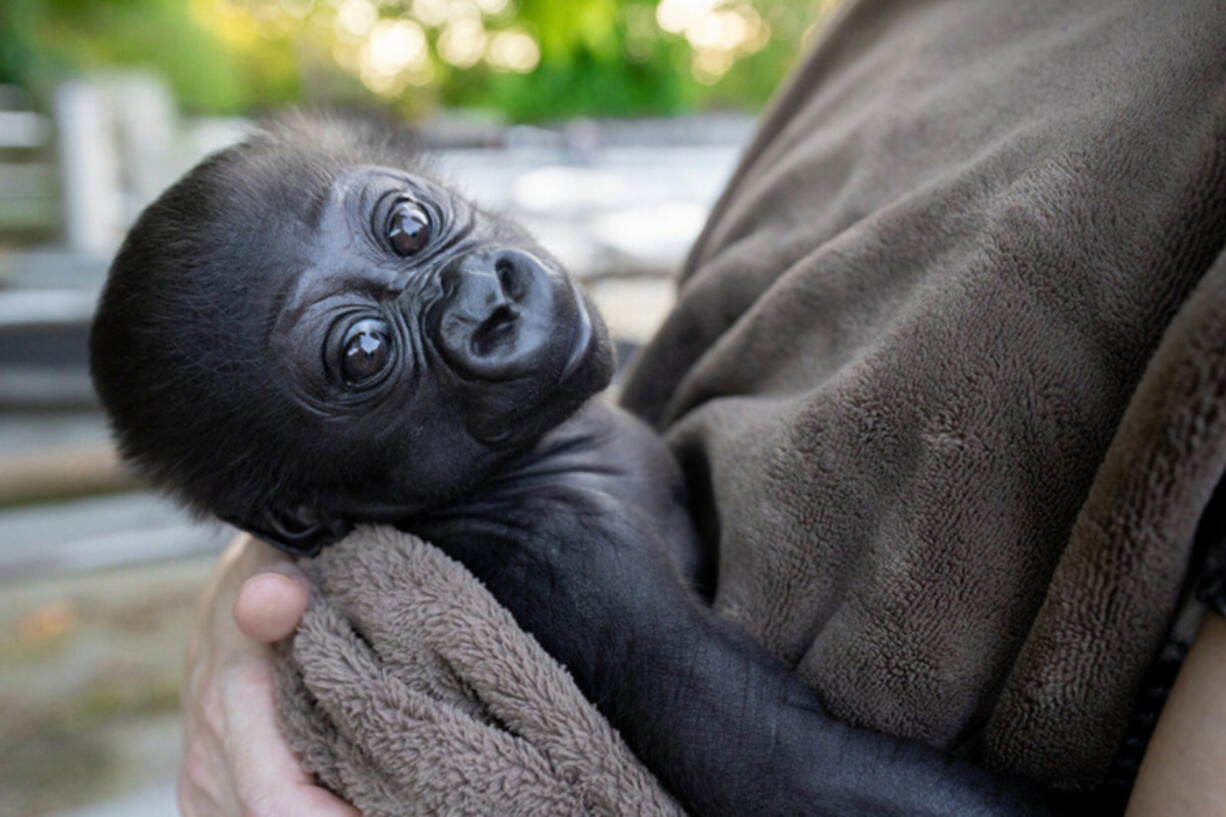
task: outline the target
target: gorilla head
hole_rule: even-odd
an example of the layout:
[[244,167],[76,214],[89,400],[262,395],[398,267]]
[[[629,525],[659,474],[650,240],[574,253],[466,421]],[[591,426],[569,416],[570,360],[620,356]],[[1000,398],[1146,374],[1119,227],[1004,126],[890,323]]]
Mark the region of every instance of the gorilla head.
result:
[[141,214],[113,263],[91,334],[92,376],[126,457],[194,508],[215,513],[249,531],[300,552],[312,552],[345,532],[352,521],[394,521],[471,490],[481,478],[528,447],[608,383],[613,367],[612,345],[597,313],[552,257],[515,224],[480,210],[429,178],[405,140],[368,125],[302,118],[284,120],[201,163]]

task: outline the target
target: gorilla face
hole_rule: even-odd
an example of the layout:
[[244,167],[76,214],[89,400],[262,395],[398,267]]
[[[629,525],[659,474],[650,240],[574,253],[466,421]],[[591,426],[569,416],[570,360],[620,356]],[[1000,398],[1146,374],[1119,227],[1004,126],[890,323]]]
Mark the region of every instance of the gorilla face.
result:
[[606,382],[613,362],[606,330],[584,295],[548,256],[519,228],[480,212],[435,184],[407,172],[364,165],[340,175],[324,199],[305,254],[310,264],[284,282],[269,343],[270,357],[295,400],[324,418],[365,425],[375,434],[394,428],[432,440],[460,426],[473,441],[494,450],[518,447],[559,422]]
[[503,458],[524,449],[608,383],[613,363],[612,347],[602,321],[577,286],[519,227],[480,212],[435,183],[402,170],[359,165],[338,176],[307,225],[306,266],[280,283],[267,350],[272,369],[289,399],[315,417],[310,425],[338,442],[337,455],[368,463],[360,489],[337,508],[343,515],[366,519],[396,518],[440,498],[462,493]]
[[314,552],[358,521],[397,521],[466,493],[508,460],[527,449],[607,384],[613,369],[613,347],[598,313],[557,263],[518,226],[474,207],[438,184],[408,169],[315,156],[310,149],[281,141],[258,150],[241,146],[203,163],[142,214],[113,265],[91,338],[94,378],[126,455],[186,501],[292,550]]

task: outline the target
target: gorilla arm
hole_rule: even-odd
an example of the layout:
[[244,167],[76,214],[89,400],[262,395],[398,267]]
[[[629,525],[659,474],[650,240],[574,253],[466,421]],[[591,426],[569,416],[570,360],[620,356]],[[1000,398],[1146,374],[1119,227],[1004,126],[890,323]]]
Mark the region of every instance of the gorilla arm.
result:
[[1015,815],[1048,813],[1035,796],[966,762],[953,761],[928,747],[850,727],[830,717],[794,674],[741,633],[699,606],[665,560],[629,547],[592,546],[569,547],[575,540],[540,542],[548,551],[512,552],[494,530],[471,528],[466,536],[449,536],[441,547],[467,564],[545,649],[565,664],[583,691],[622,734],[632,749],[694,815]]
[[[600,653],[608,661],[646,669],[617,678],[620,687],[607,714],[654,769],[669,769],[684,801],[698,814],[969,815],[1044,813],[1041,803],[1019,787],[1014,787],[967,762],[955,761],[926,746],[851,727],[831,717],[792,671],[767,655],[744,634],[661,586],[634,611],[619,610],[618,649]],[[669,701],[669,711],[654,714],[635,711],[639,701]],[[658,621],[671,622],[662,633]]]
[[[465,564],[548,652],[565,664],[582,690],[621,733],[631,748],[694,815],[1029,815],[1050,813],[1038,794],[924,745],[851,727],[832,718],[794,673],[738,629],[713,615],[682,580],[665,541],[676,534],[646,495],[662,491],[661,480],[635,477],[663,448],[658,440],[632,428],[615,413],[590,407],[541,444],[538,461],[515,469],[484,488],[480,499],[414,524],[412,530]],[[591,447],[585,467],[584,438]]]

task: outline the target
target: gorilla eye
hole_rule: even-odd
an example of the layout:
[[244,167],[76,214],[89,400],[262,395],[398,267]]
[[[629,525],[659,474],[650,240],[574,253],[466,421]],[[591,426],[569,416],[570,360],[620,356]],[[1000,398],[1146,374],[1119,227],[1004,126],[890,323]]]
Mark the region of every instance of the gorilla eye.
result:
[[417,253],[427,244],[432,235],[432,228],[428,214],[420,207],[412,202],[403,201],[396,204],[389,215],[386,236],[394,252],[399,256],[408,257]]
[[341,363],[341,374],[345,382],[350,385],[361,385],[375,377],[387,366],[391,356],[391,347],[388,327],[384,321],[373,319],[367,319],[355,323],[347,332],[343,347]]

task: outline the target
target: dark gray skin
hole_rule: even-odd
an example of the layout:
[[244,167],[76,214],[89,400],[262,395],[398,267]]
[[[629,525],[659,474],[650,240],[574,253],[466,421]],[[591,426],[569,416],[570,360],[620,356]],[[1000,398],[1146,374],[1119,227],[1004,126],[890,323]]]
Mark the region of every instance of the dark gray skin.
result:
[[659,438],[636,419],[592,397],[607,384],[613,368],[612,346],[598,315],[557,264],[518,227],[478,210],[410,168],[408,157],[348,130],[344,149],[330,142],[332,132],[298,124],[209,160],[165,194],[138,221],[112,268],[91,340],[94,379],[126,455],[191,506],[216,514],[294,554],[312,554],[345,534],[357,522],[388,522],[425,538],[465,564],[574,677],[577,683],[660,780],[696,815],[1027,815],[1049,813],[1039,793],[916,743],[849,727],[832,718],[793,673],[742,633],[714,616],[691,588],[703,552],[686,512],[679,470]]

